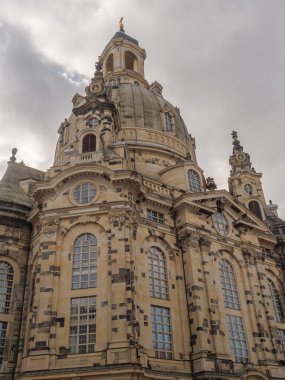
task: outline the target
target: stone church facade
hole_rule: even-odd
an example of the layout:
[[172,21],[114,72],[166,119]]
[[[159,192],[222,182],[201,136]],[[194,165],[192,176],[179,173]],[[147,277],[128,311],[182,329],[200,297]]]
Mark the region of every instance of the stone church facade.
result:
[[217,189],[213,179],[204,177],[195,155],[195,139],[188,133],[179,111],[163,98],[161,85],[157,82],[149,84],[144,75],[145,52],[134,38],[127,35],[121,27],[105,48],[96,65],[96,71],[84,95],[74,95],[71,116],[60,125],[54,163],[45,173],[17,162],[14,150],[0,184],[0,378],[28,380],[158,379],[181,380],[192,379],[249,379],[254,380],[285,379],[285,322],[284,285],[285,222],[278,218],[276,206],[265,201],[260,174],[252,168],[249,154],[244,152],[237,135],[233,132],[233,151],[230,161],[229,191]]

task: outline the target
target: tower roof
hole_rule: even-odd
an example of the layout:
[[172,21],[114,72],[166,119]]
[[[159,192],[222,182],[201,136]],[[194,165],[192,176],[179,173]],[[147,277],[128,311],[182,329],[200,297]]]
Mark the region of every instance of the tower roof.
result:
[[132,37],[128,35],[124,32],[123,31],[119,31],[115,33],[111,40],[112,41],[113,39],[122,38],[131,42],[137,45],[139,45],[138,41]]
[[32,206],[34,200],[24,192],[20,185],[20,181],[27,180],[29,179],[38,181],[43,179],[43,172],[39,170],[20,164],[14,162],[10,162],[7,168],[5,173],[0,182],[0,209],[8,210],[13,211],[24,211],[28,209]]

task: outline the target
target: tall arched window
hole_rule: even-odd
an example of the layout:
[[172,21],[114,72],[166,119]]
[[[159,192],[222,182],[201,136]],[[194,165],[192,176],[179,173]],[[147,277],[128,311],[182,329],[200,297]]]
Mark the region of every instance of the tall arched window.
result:
[[112,72],[113,70],[113,54],[110,54],[107,59],[106,64],[106,69],[107,73]]
[[258,202],[254,200],[253,200],[249,202],[248,206],[250,211],[254,213],[258,218],[262,219],[262,215],[260,206]]
[[131,52],[127,51],[125,54],[125,67],[126,69],[135,70],[136,63],[137,59],[135,55]]
[[269,288],[272,301],[273,304],[274,314],[276,322],[283,322],[283,312],[279,296],[278,291],[274,283],[271,279],[268,279]]
[[97,279],[97,240],[95,236],[91,234],[87,233],[79,236],[75,241],[73,249],[73,257],[72,280],[72,289],[96,287]]
[[221,260],[219,264],[220,276],[221,285],[223,293],[224,303],[224,307],[239,310],[240,308],[239,300],[235,276],[232,266],[225,260]]
[[0,313],[3,313],[8,314],[9,312],[11,300],[12,293],[13,277],[13,270],[12,266],[7,263],[1,260],[0,265]]
[[85,135],[82,142],[82,152],[84,153],[96,151],[96,139],[95,135],[90,133],[90,134]]
[[188,170],[188,178],[189,190],[192,192],[199,192],[201,191],[201,187],[200,180],[199,176],[197,172],[193,170]]
[[149,274],[150,296],[163,299],[168,299],[168,283],[167,272],[166,261],[163,253],[161,249],[154,246],[148,249],[148,264]]
[[165,131],[168,132],[174,132],[174,120],[172,115],[168,112],[166,112],[165,115]]

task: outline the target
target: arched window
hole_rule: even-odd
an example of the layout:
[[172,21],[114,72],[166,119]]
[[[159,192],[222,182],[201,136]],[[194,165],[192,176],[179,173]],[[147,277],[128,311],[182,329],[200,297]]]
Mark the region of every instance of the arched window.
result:
[[73,257],[72,280],[72,289],[96,287],[97,279],[97,240],[95,236],[91,234],[87,233],[79,236],[75,241],[73,249]]
[[249,194],[250,196],[253,192],[253,188],[251,184],[248,183],[244,185],[244,189],[245,193]]
[[188,170],[188,178],[189,190],[192,192],[199,192],[201,191],[201,187],[200,180],[199,176],[197,172],[193,170]]
[[0,265],[0,313],[4,313],[8,315],[10,306],[12,293],[13,277],[13,270],[12,266],[7,263],[1,260]]
[[150,296],[163,299],[168,299],[168,287],[167,270],[165,258],[163,253],[160,248],[154,246],[148,249],[148,266],[149,274]]
[[136,63],[137,59],[135,55],[131,52],[127,51],[125,54],[125,67],[126,69],[135,70]]
[[262,215],[260,206],[258,202],[254,200],[253,200],[249,202],[248,206],[250,211],[254,213],[258,218],[262,219]]
[[174,132],[174,119],[172,115],[170,114],[172,113],[166,112],[165,115],[165,130],[166,132],[170,132],[170,133]]
[[213,219],[214,225],[217,230],[221,235],[226,236],[228,235],[229,229],[229,224],[225,215],[223,214],[225,213],[219,212],[218,211],[214,214],[213,215]]
[[283,322],[283,312],[279,296],[278,291],[274,283],[271,279],[268,279],[270,294],[272,300],[274,312],[274,314],[276,322]]
[[82,143],[82,151],[83,153],[92,152],[96,151],[96,138],[94,134],[88,134],[84,136]]
[[235,276],[232,266],[225,260],[221,260],[219,264],[220,278],[224,301],[224,307],[238,310],[241,308],[240,307],[237,288]]
[[113,54],[110,54],[107,59],[106,62],[106,69],[107,73],[112,72],[113,70]]

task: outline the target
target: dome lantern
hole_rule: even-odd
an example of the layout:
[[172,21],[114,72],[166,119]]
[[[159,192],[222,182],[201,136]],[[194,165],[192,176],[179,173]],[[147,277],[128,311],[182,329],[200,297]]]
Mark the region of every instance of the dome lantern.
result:
[[120,29],[113,37],[107,45],[99,58],[102,65],[104,80],[108,83],[111,79],[116,79],[123,83],[134,83],[148,87],[148,84],[144,76],[144,61],[146,57],[145,50],[140,47],[137,40],[131,37],[124,32],[124,28],[120,25]]

